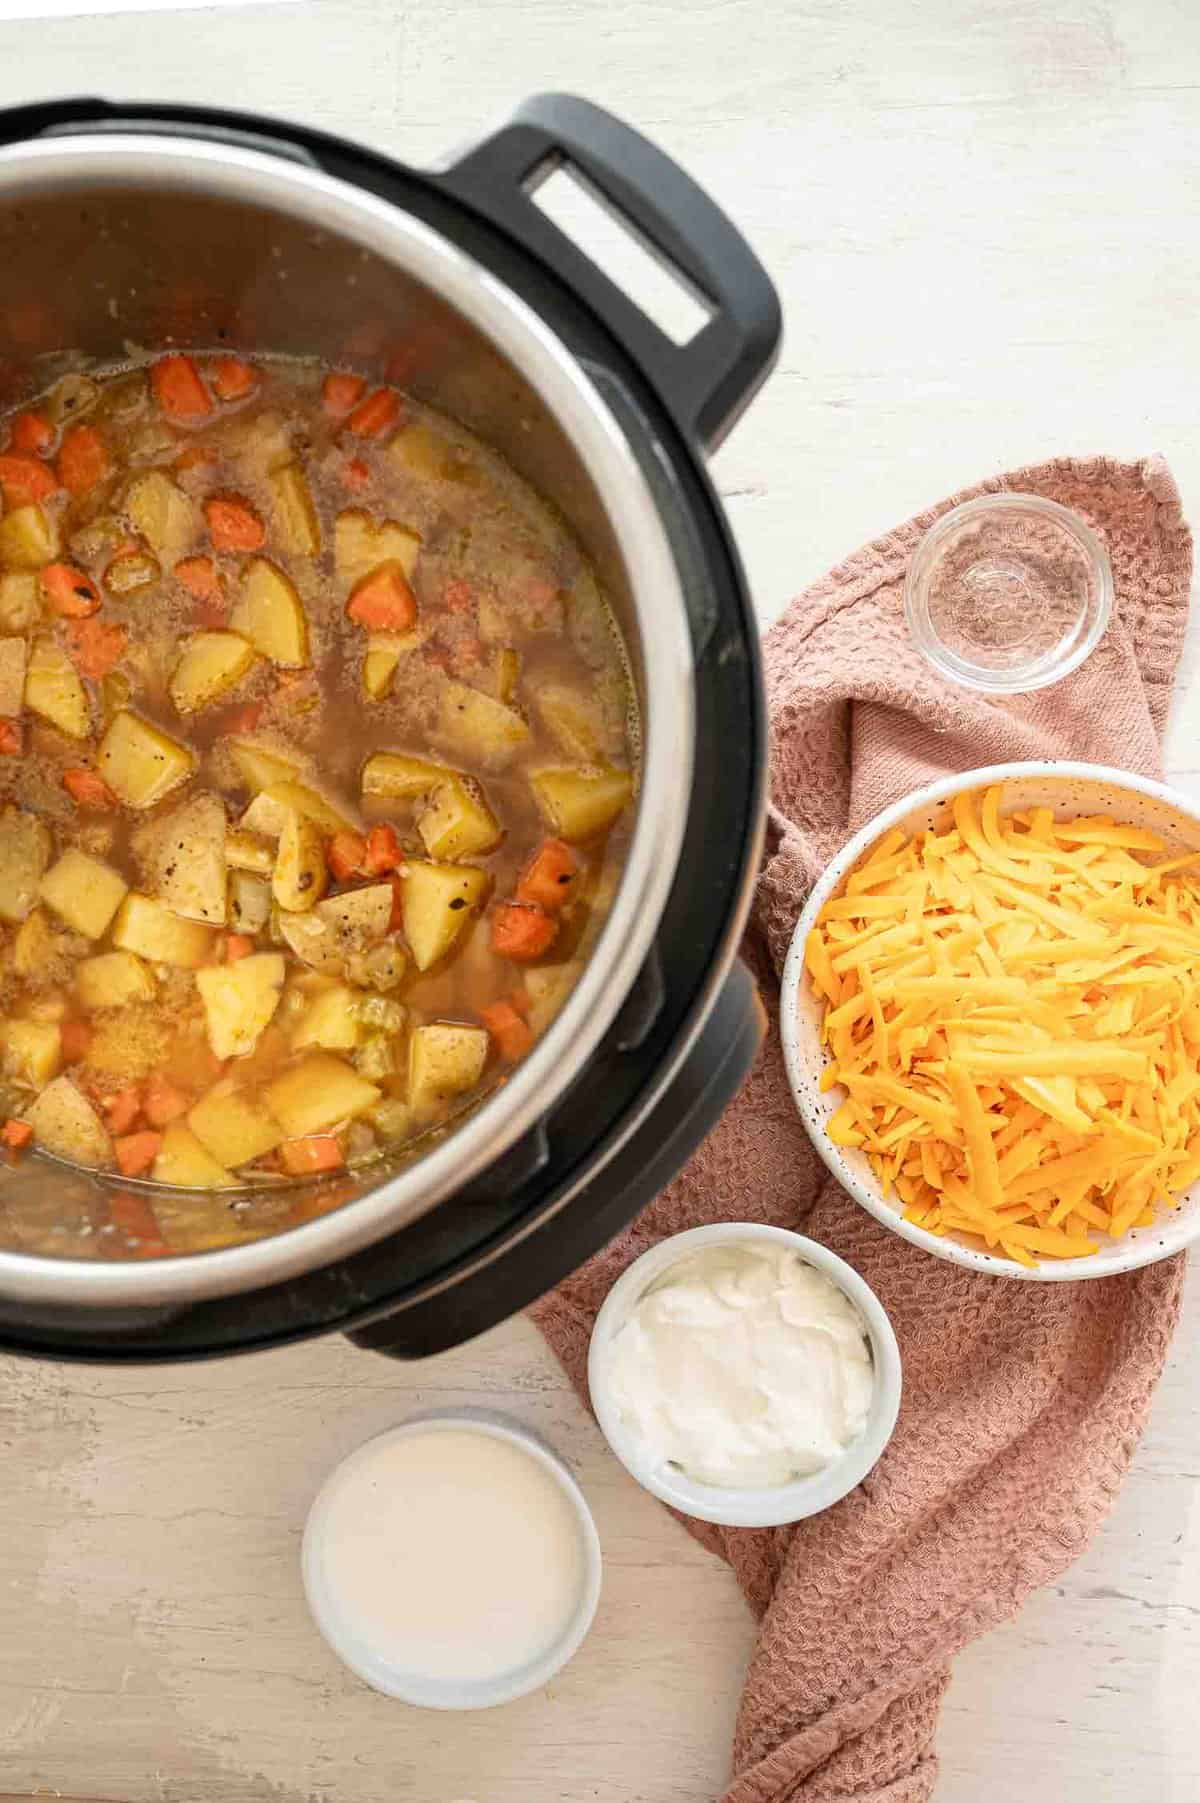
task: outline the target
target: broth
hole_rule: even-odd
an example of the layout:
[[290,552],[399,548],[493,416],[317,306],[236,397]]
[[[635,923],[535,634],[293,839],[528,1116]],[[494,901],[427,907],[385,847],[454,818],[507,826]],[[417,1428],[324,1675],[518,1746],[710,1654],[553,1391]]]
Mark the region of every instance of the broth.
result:
[[[287,1224],[270,1187],[361,1166],[443,1131],[526,1055],[568,996],[614,896],[632,824],[638,734],[621,638],[594,574],[564,524],[498,456],[447,418],[392,389],[306,362],[169,355],[110,375],[75,374],[0,428],[0,1141],[12,1158],[33,1150],[138,1183],[111,1191],[104,1248],[120,1256],[199,1250]],[[17,1219],[0,1192],[0,1242],[78,1254],[59,1221]]]

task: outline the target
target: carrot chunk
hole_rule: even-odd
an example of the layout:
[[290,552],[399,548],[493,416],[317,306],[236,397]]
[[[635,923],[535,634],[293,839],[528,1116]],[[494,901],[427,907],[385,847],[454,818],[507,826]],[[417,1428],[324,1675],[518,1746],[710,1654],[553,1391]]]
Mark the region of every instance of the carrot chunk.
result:
[[0,755],[9,756],[20,756],[22,752],[22,735],[20,721],[3,717],[0,721]]
[[492,948],[498,955],[518,962],[534,960],[542,955],[552,943],[557,933],[557,924],[541,907],[525,902],[500,903],[492,915]]
[[363,873],[364,861],[367,851],[367,841],[361,834],[346,830],[335,833],[328,844],[326,856],[331,873],[337,881],[344,882],[354,875]]
[[11,1117],[0,1130],[0,1140],[9,1150],[18,1151],[25,1149],[33,1140],[33,1130],[30,1123]]
[[13,418],[10,434],[10,444],[13,450],[40,456],[48,450],[54,440],[54,430],[44,415],[34,411],[24,411]]
[[563,840],[552,838],[544,841],[521,876],[515,892],[517,901],[536,904],[549,913],[557,912],[571,897],[579,866],[575,854]]
[[126,650],[128,639],[127,629],[122,625],[106,624],[94,618],[70,621],[67,630],[73,659],[81,675],[93,680],[100,680],[114,669]]
[[501,1000],[481,1009],[478,1016],[495,1043],[498,1053],[505,1062],[513,1063],[518,1061],[528,1052],[534,1041],[532,1030],[510,1002]]
[[43,501],[60,487],[59,481],[51,467],[31,455],[11,454],[0,455],[0,489],[7,505],[14,508]]
[[229,355],[218,358],[209,368],[209,379],[214,392],[221,401],[230,401],[246,397],[256,388],[258,381],[257,373],[249,363],[235,356]]
[[60,1042],[63,1059],[68,1064],[80,1063],[86,1056],[91,1045],[93,1036],[92,1029],[83,1021],[65,1021],[60,1028]]
[[400,399],[396,391],[379,387],[356,405],[346,421],[346,430],[358,437],[379,438],[397,422],[400,411]]
[[146,1082],[144,1106],[143,1110],[146,1118],[152,1127],[161,1128],[186,1113],[191,1104],[186,1093],[160,1073],[156,1072],[150,1075]]
[[279,1157],[284,1170],[293,1175],[308,1175],[339,1168],[345,1162],[338,1140],[333,1135],[317,1135],[283,1141],[279,1149]]
[[112,467],[111,460],[103,438],[95,427],[81,423],[68,429],[63,438],[56,464],[59,481],[71,494],[78,497],[87,493],[108,475]]
[[213,545],[216,549],[224,551],[253,551],[264,545],[266,534],[262,519],[248,503],[236,497],[214,497],[204,503],[203,510]]
[[134,1085],[102,1100],[102,1105],[108,1117],[109,1130],[115,1137],[127,1134],[136,1121],[142,1110],[142,1098],[140,1090]]
[[210,557],[201,555],[187,558],[175,564],[173,574],[196,599],[206,601],[221,600],[222,592],[220,578],[215,565]]
[[260,724],[266,705],[259,701],[245,703],[230,709],[222,716],[220,724],[221,736],[251,733]]
[[209,416],[212,411],[212,402],[194,361],[186,355],[172,354],[159,359],[151,368],[151,386],[157,404],[168,418],[181,423],[193,423]]
[[365,393],[366,383],[362,377],[342,372],[332,372],[325,377],[322,386],[322,399],[325,412],[333,418],[340,419],[349,415]]
[[152,1168],[162,1143],[162,1135],[154,1131],[145,1130],[114,1140],[114,1153],[120,1172],[128,1177],[142,1176]]
[[77,806],[97,811],[110,811],[118,806],[117,798],[107,783],[96,771],[83,767],[71,767],[62,772],[62,784]]
[[405,631],[413,625],[417,616],[416,598],[399,562],[390,561],[381,565],[360,581],[353,590],[347,606],[347,615],[359,624],[373,630]]
[[[117,1191],[109,1197],[108,1209],[110,1222],[128,1236],[141,1240],[162,1252],[168,1251],[149,1200],[143,1195]],[[136,1135],[136,1139],[159,1139],[159,1135]],[[139,1174],[131,1171],[127,1175]]]
[[387,824],[380,824],[371,828],[366,840],[361,867],[364,874],[372,876],[384,875],[397,869],[402,861],[403,854],[394,828]]
[[201,474],[218,464],[218,453],[214,446],[202,442],[189,445],[174,459],[173,470],[182,475]]
[[225,962],[232,964],[251,954],[255,948],[253,939],[245,935],[234,933],[228,933],[224,941],[224,954]]
[[41,584],[46,597],[56,613],[69,619],[80,619],[96,613],[103,603],[100,592],[93,580],[82,570],[70,564],[59,562],[47,565],[41,572]]
[[388,931],[396,932],[401,929],[403,922],[403,909],[404,885],[398,876],[393,875],[390,879],[393,891],[393,902]]

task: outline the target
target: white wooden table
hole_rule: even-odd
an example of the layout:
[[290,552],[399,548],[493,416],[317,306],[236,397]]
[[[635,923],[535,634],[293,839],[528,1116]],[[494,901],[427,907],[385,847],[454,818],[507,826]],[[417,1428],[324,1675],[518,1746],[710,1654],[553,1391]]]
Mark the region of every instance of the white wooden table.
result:
[[[1195,372],[1200,272],[1200,14],[1190,0],[1098,0],[1073,8],[1007,0],[509,0],[330,0],[167,15],[0,23],[0,104],[75,90],[255,106],[358,135],[419,162],[462,140],[535,86],[577,89],[639,121],[724,201],[761,251],[783,291],[789,335],[780,371],[716,463],[764,615],[862,539],[980,474],[1063,451],[1166,452],[1200,521],[1200,401]],[[531,1328],[520,1320],[455,1354],[410,1371],[332,1341],[217,1367],[112,1373],[5,1363],[0,1388],[0,1794],[154,1803],[706,1803],[719,1791],[751,1623],[730,1578],[616,1468]],[[419,1406],[486,1400],[543,1430],[571,1461],[594,1504],[606,1555],[606,1588],[596,1629],[575,1663],[543,1694],[492,1714],[445,1720],[376,1697],[340,1668],[309,1626],[297,1578],[298,1533],[320,1475],[352,1445]],[[1149,1430],[1112,1520],[1065,1581],[960,1660],[943,1721],[940,1803],[1194,1802],[1200,1790],[1194,1699],[1200,1684],[1200,1296],[1196,1284]],[[1170,737],[1171,774],[1200,795],[1200,656],[1193,650]],[[2,0],[0,19],[38,3]]]

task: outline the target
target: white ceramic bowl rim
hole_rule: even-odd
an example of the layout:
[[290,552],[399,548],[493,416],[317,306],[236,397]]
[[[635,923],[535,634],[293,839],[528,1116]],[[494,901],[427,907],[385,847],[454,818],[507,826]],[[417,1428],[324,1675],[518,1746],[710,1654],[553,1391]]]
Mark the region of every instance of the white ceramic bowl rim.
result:
[[[602,1554],[593,1516],[581,1489],[559,1456],[530,1429],[494,1411],[466,1407],[417,1415],[363,1442],[332,1468],[311,1506],[303,1537],[301,1563],[306,1599],[319,1631],[342,1662],[376,1690],[416,1706],[446,1710],[485,1709],[505,1704],[544,1686],[575,1655],[590,1630],[598,1606],[602,1579]],[[400,1671],[373,1648],[339,1606],[324,1579],[320,1554],[325,1517],[334,1489],[347,1464],[385,1442],[446,1430],[473,1431],[516,1447],[549,1474],[569,1502],[577,1523],[585,1568],[577,1609],[559,1638],[541,1658],[493,1679],[457,1681],[429,1678],[408,1670]],[[480,1496],[481,1513],[487,1510],[487,1498]]]
[[[701,1227],[674,1235],[640,1256],[613,1285],[598,1314],[589,1348],[588,1377],[593,1409],[611,1449],[633,1477],[653,1495],[688,1516],[726,1526],[767,1527],[798,1521],[826,1509],[847,1495],[874,1467],[892,1435],[900,1405],[902,1380],[900,1353],[889,1317],[872,1290],[852,1267],[826,1247],[793,1231],[759,1223],[728,1222]],[[866,1427],[839,1458],[819,1472],[787,1484],[760,1488],[726,1488],[700,1483],[675,1470],[655,1464],[625,1424],[611,1396],[607,1368],[613,1340],[648,1287],[680,1261],[706,1246],[737,1244],[783,1244],[836,1283],[859,1313],[870,1341],[875,1369],[875,1384]]]
[[[1185,1214],[1182,1202],[1177,1212],[1158,1221],[1153,1228],[1136,1229],[1097,1256],[1075,1260],[1044,1260],[1030,1267],[934,1234],[908,1220],[841,1156],[824,1131],[824,1115],[815,1102],[814,1064],[803,1038],[799,996],[807,982],[803,947],[818,913],[862,854],[891,828],[961,792],[1009,782],[1061,781],[1101,785],[1147,798],[1189,821],[1200,845],[1200,810],[1169,785],[1112,767],[1074,760],[1013,762],[982,767],[943,777],[902,797],[861,828],[832,859],[810,893],[793,933],[781,983],[780,1026],[784,1062],[796,1104],[814,1145],[833,1176],[872,1216],[904,1239],[943,1260],[991,1275],[1046,1282],[1078,1281],[1115,1276],[1175,1254],[1200,1235],[1200,1185],[1194,1186],[1198,1204]],[[1113,806],[1097,797],[1096,808]]]

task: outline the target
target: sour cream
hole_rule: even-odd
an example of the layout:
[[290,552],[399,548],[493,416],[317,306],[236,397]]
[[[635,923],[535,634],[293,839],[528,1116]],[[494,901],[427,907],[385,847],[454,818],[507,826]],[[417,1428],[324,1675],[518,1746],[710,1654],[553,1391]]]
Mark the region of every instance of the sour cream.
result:
[[876,1380],[864,1320],[838,1286],[788,1247],[763,1244],[712,1246],[681,1260],[649,1287],[611,1343],[609,1381],[613,1403],[656,1465],[673,1466],[697,1482],[729,1488],[766,1488],[815,1474],[836,1459],[864,1430]]

